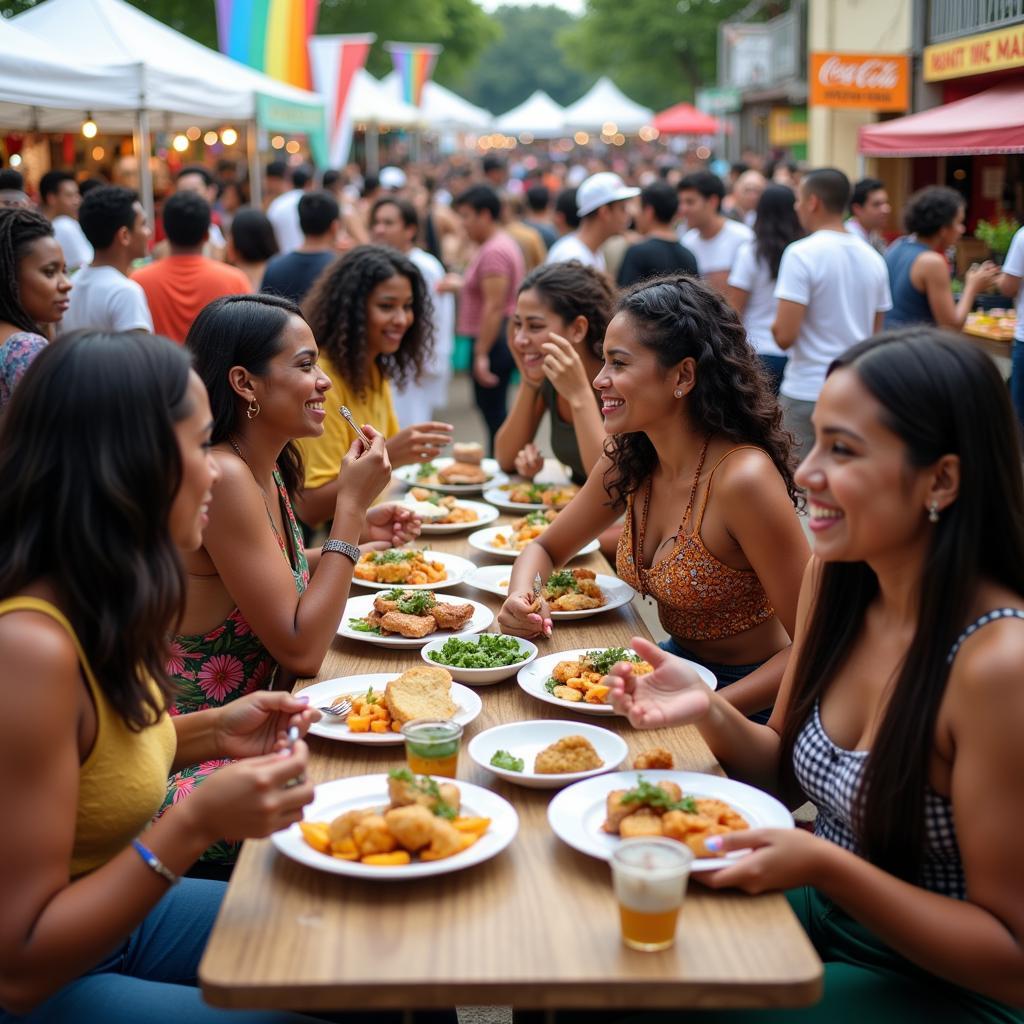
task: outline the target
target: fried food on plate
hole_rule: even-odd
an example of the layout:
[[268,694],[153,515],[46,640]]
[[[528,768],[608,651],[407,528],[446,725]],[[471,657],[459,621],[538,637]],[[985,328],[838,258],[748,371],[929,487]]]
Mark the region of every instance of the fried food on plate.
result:
[[381,619],[379,625],[382,632],[387,633],[397,633],[404,637],[417,639],[422,638],[436,630],[436,623],[433,615],[412,615],[403,613],[399,611],[388,611]]
[[542,594],[552,611],[570,611],[587,610],[601,607],[608,602],[603,592],[595,582],[596,574],[589,569],[563,569],[552,573],[543,587]]
[[437,524],[457,524],[475,522],[479,517],[477,511],[462,504],[453,496],[441,494],[424,488],[415,487],[410,490],[410,495],[417,504],[429,504],[441,512],[441,518],[432,517],[430,521]]
[[540,774],[559,774],[581,772],[603,767],[604,762],[598,755],[591,742],[583,736],[572,735],[561,738],[538,753],[535,760],[534,772]]
[[360,558],[354,569],[355,578],[369,582],[415,585],[440,582],[447,578],[447,571],[442,562],[424,560],[422,551],[416,550],[390,549],[385,551],[364,553]]
[[[592,704],[605,704],[610,687],[601,682],[613,665],[620,661],[632,662],[634,674],[643,675],[653,671],[653,666],[639,658],[636,654],[623,648],[609,648],[588,651],[580,658],[558,662],[545,684],[545,689],[555,697],[572,702],[581,701]],[[572,697],[567,690],[579,691],[580,697]]]
[[388,683],[385,690],[385,702],[392,720],[401,724],[417,719],[449,720],[455,715],[457,708],[451,697],[452,676],[443,668],[423,665],[407,671]]
[[472,619],[474,612],[473,604],[439,603],[431,591],[407,591],[396,589],[378,595],[374,600],[373,611],[363,618],[353,618],[349,620],[350,627],[356,631],[376,635],[398,634],[404,637],[420,639],[440,629],[459,631]]
[[437,478],[439,483],[453,485],[472,485],[484,483],[490,476],[481,465],[467,462],[454,462],[437,470]]
[[633,769],[640,770],[674,769],[675,765],[672,753],[664,748],[656,747],[638,754],[633,763]]

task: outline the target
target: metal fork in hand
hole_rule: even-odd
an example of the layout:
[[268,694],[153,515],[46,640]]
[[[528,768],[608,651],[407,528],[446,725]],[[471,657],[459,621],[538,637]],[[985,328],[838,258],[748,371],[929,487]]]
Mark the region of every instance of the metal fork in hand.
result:
[[351,700],[347,697],[342,696],[337,698],[328,706],[322,706],[317,709],[323,713],[335,717],[344,717],[348,715],[352,708]]

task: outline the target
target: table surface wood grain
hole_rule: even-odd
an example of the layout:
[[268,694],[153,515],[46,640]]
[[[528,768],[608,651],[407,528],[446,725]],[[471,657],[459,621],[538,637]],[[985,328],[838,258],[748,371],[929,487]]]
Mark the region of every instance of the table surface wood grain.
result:
[[[514,842],[494,859],[463,871],[416,881],[366,882],[314,870],[279,855],[269,840],[246,841],[199,971],[203,995],[213,1005],[308,1010],[504,1005],[523,1007],[623,1007],[798,1006],[813,1003],[821,993],[822,965],[784,897],[708,891],[691,881],[673,949],[655,954],[636,953],[622,946],[608,865],[565,846],[551,831],[545,814],[552,790],[531,790],[506,783],[474,765],[465,753],[466,741],[482,730],[511,721],[559,718],[599,725],[621,734],[629,745],[629,764],[640,751],[659,745],[673,751],[679,769],[722,774],[695,727],[639,732],[621,718],[580,715],[528,697],[513,679],[478,689],[484,710],[465,732],[457,777],[494,790],[514,805],[521,823]],[[311,775],[316,782],[382,772],[405,764],[402,746],[371,747],[310,737]],[[556,622],[552,639],[540,642],[541,654],[588,646],[628,645],[631,636],[650,634],[632,605],[590,618]],[[394,650],[338,637],[327,654],[317,681],[369,672],[403,671],[421,662],[418,650]],[[499,562],[468,547],[465,534],[421,538],[433,549],[465,555],[480,565]],[[497,611],[501,599],[460,584],[445,591],[480,601]],[[596,553],[572,563],[610,573],[605,560]]]

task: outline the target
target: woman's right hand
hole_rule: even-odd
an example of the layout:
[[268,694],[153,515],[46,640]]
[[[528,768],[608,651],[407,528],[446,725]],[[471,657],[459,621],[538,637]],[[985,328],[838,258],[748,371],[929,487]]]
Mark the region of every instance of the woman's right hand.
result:
[[532,480],[544,467],[544,458],[537,446],[531,442],[524,446],[517,455],[514,464],[516,473],[525,478]]
[[984,292],[995,282],[1000,273],[1000,268],[992,260],[987,260],[979,265],[973,265],[967,270],[964,280],[965,285],[970,284],[974,286],[977,292]]
[[376,497],[386,488],[391,478],[391,465],[384,436],[368,425],[364,425],[363,430],[372,442],[368,449],[359,438],[355,439],[342,461],[338,497],[338,503],[347,502],[360,511],[365,511]]
[[529,639],[538,636],[551,637],[554,624],[547,604],[542,598],[537,609],[537,600],[531,592],[523,592],[509,595],[498,614],[498,622],[502,633]]
[[603,681],[612,688],[607,698],[617,713],[625,716],[634,727],[644,729],[662,728],[695,722],[705,717],[711,706],[710,691],[697,673],[682,659],[670,654],[645,638],[635,637],[631,640],[632,650],[654,667],[654,671],[645,675],[635,675],[630,662],[618,662]]
[[236,840],[264,837],[302,819],[302,807],[313,801],[313,784],[307,780],[308,748],[303,740],[297,740],[293,746],[270,754],[245,758],[220,768],[187,796],[182,804],[182,810],[191,816],[198,834],[214,842],[219,839]]
[[402,430],[387,442],[388,453],[392,463],[395,467],[410,464],[427,462],[437,457],[444,448],[451,443],[454,426],[443,422],[430,421],[413,425]]

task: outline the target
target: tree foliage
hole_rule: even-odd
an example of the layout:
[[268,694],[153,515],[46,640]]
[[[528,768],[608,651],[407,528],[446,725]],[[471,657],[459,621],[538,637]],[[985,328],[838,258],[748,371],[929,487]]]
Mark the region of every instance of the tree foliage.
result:
[[606,73],[630,98],[660,110],[679,101],[692,100],[697,87],[715,85],[716,79],[718,26],[720,22],[734,15],[747,4],[747,0],[587,0],[585,13],[575,24],[563,31],[558,42],[570,61],[584,69]]
[[456,86],[468,100],[499,114],[519,104],[538,88],[546,91],[559,103],[565,105],[579,98],[598,76],[571,65],[558,41],[561,33],[574,24],[576,19],[560,7],[536,4],[524,7],[500,6],[491,17],[503,34],[481,54],[478,61]]

